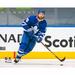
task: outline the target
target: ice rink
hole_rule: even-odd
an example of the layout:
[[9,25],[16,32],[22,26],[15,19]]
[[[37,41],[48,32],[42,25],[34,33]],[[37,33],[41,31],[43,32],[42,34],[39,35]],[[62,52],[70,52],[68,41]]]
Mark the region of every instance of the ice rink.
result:
[[52,67],[50,68],[54,67],[52,68],[57,67],[71,67],[75,68],[75,60],[73,59],[66,60],[63,62],[58,61],[60,60],[52,59],[28,59],[20,60],[20,62],[16,64],[13,62],[13,61],[12,59],[12,63],[6,63],[4,59],[1,59],[0,62],[0,67]]

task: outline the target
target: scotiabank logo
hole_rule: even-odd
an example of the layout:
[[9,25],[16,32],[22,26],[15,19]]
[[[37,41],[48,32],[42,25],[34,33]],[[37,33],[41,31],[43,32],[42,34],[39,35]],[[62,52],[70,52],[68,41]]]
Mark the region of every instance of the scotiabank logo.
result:
[[60,40],[60,39],[55,37],[55,39],[51,40],[52,38],[52,36],[46,36],[45,39],[46,44],[44,44],[48,47],[52,47],[51,46],[58,48],[61,47],[65,48],[66,47],[71,47],[69,48],[75,47],[75,35],[74,37],[70,37],[67,39],[64,38]]

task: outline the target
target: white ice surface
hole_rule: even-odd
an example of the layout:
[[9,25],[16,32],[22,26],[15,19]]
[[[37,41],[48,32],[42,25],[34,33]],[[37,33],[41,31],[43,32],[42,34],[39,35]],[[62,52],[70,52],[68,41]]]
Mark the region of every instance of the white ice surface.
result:
[[[73,59],[69,60],[71,59],[67,60],[63,61],[65,62],[60,62],[59,60],[51,59],[25,59],[20,61],[19,63],[15,64],[12,59],[12,63],[5,63],[4,59],[1,59],[0,62],[0,67],[31,67],[29,66],[33,67],[37,66],[38,67],[52,67],[50,68],[55,67],[74,67],[75,69],[75,60]],[[59,66],[62,64],[63,64],[63,66]]]

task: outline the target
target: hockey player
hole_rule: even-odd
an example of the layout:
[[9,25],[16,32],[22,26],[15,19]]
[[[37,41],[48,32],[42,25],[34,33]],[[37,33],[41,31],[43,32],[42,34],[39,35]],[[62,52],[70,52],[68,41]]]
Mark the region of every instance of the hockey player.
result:
[[45,34],[46,30],[47,22],[46,24],[45,15],[45,11],[41,10],[39,10],[36,16],[34,15],[31,16],[26,19],[22,22],[22,25],[24,29],[24,34],[23,32],[22,40],[20,44],[20,45],[17,56],[16,57],[14,61],[16,63],[18,63],[22,56],[26,55],[27,54],[31,51],[32,51],[32,50],[34,47],[37,41],[39,44],[42,40]]

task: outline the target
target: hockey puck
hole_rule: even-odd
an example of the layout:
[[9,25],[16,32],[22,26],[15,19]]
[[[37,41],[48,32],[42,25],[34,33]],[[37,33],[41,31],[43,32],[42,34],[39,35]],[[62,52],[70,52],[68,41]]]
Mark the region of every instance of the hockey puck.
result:
[[60,66],[63,66],[63,64],[60,64]]

